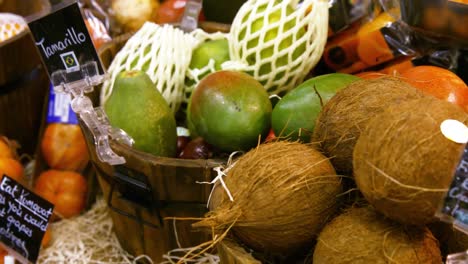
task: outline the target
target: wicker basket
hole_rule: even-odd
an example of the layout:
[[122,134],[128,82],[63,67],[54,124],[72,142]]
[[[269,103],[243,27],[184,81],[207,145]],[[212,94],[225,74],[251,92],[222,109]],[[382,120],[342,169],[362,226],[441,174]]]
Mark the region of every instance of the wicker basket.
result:
[[[212,238],[200,230],[191,229],[191,225],[195,220],[176,220],[172,218],[200,218],[207,212],[206,203],[212,187],[211,185],[197,184],[197,182],[210,182],[214,177],[213,168],[222,164],[223,160],[191,160],[172,158],[158,157],[138,151],[117,142],[111,141],[111,146],[114,151],[126,159],[126,164],[119,166],[113,166],[100,162],[96,154],[93,136],[86,127],[82,126],[87,141],[91,159],[97,173],[99,183],[110,208],[116,234],[123,248],[133,255],[147,254],[157,263],[161,261],[164,254],[173,249],[192,247]],[[105,45],[100,49],[99,54],[104,66],[108,66],[116,53],[123,45],[130,35],[124,35]],[[98,91],[91,95],[97,106]]]

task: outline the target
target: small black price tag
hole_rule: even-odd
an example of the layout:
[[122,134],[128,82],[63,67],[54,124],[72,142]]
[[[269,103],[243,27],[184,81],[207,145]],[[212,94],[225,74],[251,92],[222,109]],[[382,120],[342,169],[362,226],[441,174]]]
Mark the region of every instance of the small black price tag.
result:
[[0,242],[18,254],[18,259],[24,261],[35,263],[38,257],[42,239],[47,228],[51,216],[53,212],[54,205],[25,188],[18,182],[7,176],[3,176],[0,182]]
[[468,234],[468,145],[466,145],[461,159],[456,169],[454,178],[443,203],[441,210],[442,215],[440,217],[441,219],[449,222],[453,222],[456,227],[457,227]]
[[82,66],[89,62],[97,62],[97,70],[99,75],[105,74],[80,11],[79,4],[75,1],[65,1],[65,4],[58,5],[53,8],[52,12],[42,17],[29,22],[29,27],[35,40],[36,45],[48,70],[49,76],[59,71],[65,70],[68,75],[67,82],[79,81],[83,76],[80,74],[69,74],[74,72],[79,73]]

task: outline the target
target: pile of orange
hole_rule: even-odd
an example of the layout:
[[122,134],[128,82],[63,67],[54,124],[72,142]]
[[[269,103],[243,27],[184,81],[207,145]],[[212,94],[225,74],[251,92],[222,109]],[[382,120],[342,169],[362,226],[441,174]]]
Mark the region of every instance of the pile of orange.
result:
[[88,163],[89,158],[86,143],[80,127],[74,124],[51,123],[47,125],[41,143],[41,150],[43,157],[49,168],[41,173],[36,180],[34,188],[35,192],[50,202],[54,204],[54,214],[62,218],[68,218],[79,215],[84,209],[86,205],[88,187],[86,178],[81,173]]

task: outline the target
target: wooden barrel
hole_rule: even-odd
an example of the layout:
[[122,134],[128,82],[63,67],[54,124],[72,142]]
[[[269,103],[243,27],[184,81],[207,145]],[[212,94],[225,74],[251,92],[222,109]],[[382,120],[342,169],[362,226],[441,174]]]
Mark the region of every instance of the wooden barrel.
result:
[[[155,263],[161,262],[164,254],[173,249],[193,247],[211,239],[210,235],[202,230],[193,229],[190,225],[207,212],[206,202],[213,186],[196,182],[209,182],[214,178],[213,167],[221,165],[222,161],[210,160],[185,160],[173,158],[156,157],[149,154],[143,153],[113,141],[110,146],[119,155],[125,157],[126,163],[121,166],[111,166],[98,160],[93,144],[89,144],[92,161],[96,170],[100,186],[110,209],[116,235],[123,248],[133,255],[147,254]],[[92,141],[92,135],[84,128],[87,140]]]
[[[111,148],[126,159],[126,163],[120,166],[111,166],[99,160],[96,154],[93,136],[87,128],[82,125],[88,146],[91,160],[94,165],[102,191],[110,209],[115,232],[123,248],[133,255],[147,254],[156,263],[161,262],[164,254],[173,249],[193,247],[211,239],[210,235],[203,231],[194,229],[190,225],[207,212],[206,204],[213,185],[201,184],[196,182],[209,182],[216,176],[212,168],[222,165],[225,161],[212,159],[204,160],[193,160],[159,157],[138,151],[117,142],[111,140]],[[108,66],[115,55],[132,34],[127,34],[114,39],[112,43],[104,44],[98,53],[104,66]],[[95,107],[98,103],[98,90],[91,94]]]
[[[0,134],[16,140],[21,144],[20,153],[26,153],[32,156],[35,152],[44,104],[48,89],[49,80],[46,72],[42,65],[40,57],[33,40],[32,36],[27,29],[17,35],[5,41],[0,43]],[[33,13],[43,11],[44,6],[40,5],[17,4],[21,1],[7,1],[0,1],[0,12],[12,12],[24,15],[29,15]]]

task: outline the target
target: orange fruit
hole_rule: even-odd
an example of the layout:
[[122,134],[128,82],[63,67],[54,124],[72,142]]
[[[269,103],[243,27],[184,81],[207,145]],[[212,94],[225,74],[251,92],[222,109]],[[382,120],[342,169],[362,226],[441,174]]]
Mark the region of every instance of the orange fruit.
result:
[[454,73],[446,69],[434,66],[418,66],[402,72],[401,79],[428,94],[432,95],[440,99],[448,101],[461,107],[468,112],[468,87],[461,78]]
[[23,181],[24,171],[22,164],[18,161],[14,159],[8,158],[0,158],[0,179],[4,175],[6,175],[16,180],[17,181],[21,182]]
[[87,181],[81,174],[71,171],[47,170],[40,174],[36,181],[34,190],[34,192],[55,205],[54,211],[60,216],[67,218],[79,215],[86,205],[87,189]]

